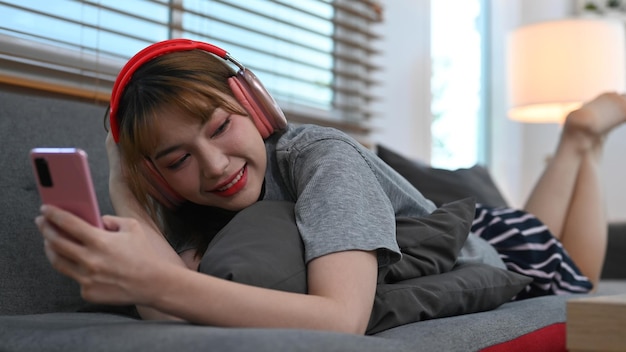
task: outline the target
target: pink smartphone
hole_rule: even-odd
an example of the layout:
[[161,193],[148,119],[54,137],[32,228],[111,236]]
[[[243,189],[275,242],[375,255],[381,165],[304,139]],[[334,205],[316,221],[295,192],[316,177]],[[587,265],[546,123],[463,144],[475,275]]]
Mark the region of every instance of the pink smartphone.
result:
[[40,197],[43,204],[53,205],[73,213],[96,227],[103,228],[98,203],[91,176],[86,152],[77,148],[33,148],[30,153],[30,157]]

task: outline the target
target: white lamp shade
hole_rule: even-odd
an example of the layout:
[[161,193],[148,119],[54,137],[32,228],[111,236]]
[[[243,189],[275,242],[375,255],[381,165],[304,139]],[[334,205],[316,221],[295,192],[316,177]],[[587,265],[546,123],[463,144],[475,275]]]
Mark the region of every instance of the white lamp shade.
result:
[[613,20],[593,19],[580,18],[546,22],[521,27],[509,34],[507,45],[507,80],[509,97],[509,117],[514,120],[525,122],[548,122],[561,123],[568,113],[601,93],[610,91],[623,92],[626,78],[625,68],[624,23]]

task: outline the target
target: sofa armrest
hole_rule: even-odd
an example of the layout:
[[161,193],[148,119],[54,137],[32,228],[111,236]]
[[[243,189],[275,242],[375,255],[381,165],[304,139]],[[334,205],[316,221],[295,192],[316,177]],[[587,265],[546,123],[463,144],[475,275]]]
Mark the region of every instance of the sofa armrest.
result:
[[620,222],[613,222],[609,224],[608,231],[608,243],[606,257],[601,277],[604,279],[626,279],[626,221]]

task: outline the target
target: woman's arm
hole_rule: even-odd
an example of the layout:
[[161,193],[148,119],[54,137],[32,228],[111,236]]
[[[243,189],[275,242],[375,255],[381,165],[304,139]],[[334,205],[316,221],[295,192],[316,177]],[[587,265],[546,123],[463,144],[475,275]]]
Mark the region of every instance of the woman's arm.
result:
[[161,253],[153,246],[148,245],[152,239],[143,231],[143,227],[137,220],[108,216],[103,217],[107,231],[94,228],[76,216],[54,207],[48,206],[42,208],[42,215],[36,220],[45,240],[46,254],[55,269],[77,281],[81,286],[83,297],[88,301],[110,304],[135,304],[200,324],[223,326],[301,328],[327,330],[363,334],[367,327],[374,299],[377,277],[377,260],[375,252],[355,251],[336,252],[312,260],[308,266],[309,294],[299,294],[254,287],[217,278],[190,270],[183,266],[161,258]]
[[[173,267],[161,276],[159,293],[148,305],[156,307],[165,312],[179,316],[191,322],[208,325],[298,328],[314,329],[363,334],[367,327],[374,300],[377,276],[377,260],[374,252],[346,251],[331,254],[315,259],[307,267],[309,294],[299,294],[249,286],[220,279],[195,272],[179,270]],[[175,286],[168,283],[178,281]]]

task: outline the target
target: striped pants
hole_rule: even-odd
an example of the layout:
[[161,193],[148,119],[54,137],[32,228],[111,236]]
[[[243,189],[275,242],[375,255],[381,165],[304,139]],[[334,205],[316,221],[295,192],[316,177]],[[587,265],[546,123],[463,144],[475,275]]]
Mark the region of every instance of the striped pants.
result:
[[580,271],[560,242],[539,219],[532,215],[523,211],[509,208],[492,208],[477,203],[475,218],[472,227],[472,232],[489,242],[497,251],[509,270],[531,277],[533,281],[513,299],[518,300],[539,296],[578,293],[588,293],[592,288],[592,283]]

